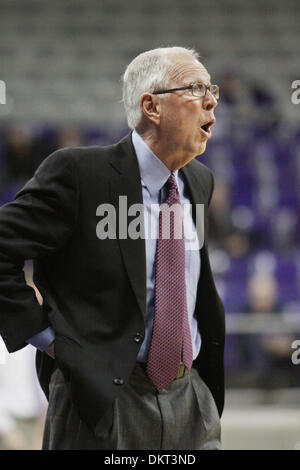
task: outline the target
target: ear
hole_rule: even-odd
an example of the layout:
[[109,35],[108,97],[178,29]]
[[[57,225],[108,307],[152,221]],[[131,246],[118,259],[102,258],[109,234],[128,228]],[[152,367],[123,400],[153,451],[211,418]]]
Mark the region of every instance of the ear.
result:
[[159,98],[157,96],[150,93],[145,93],[141,95],[140,102],[140,107],[144,115],[155,124],[159,125],[161,117],[161,107]]

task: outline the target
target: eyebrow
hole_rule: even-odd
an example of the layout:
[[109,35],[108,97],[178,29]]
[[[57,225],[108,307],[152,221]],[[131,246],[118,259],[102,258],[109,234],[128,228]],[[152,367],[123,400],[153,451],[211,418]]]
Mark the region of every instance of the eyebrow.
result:
[[212,85],[211,84],[210,80],[209,83],[206,83],[200,80],[195,80],[197,81],[193,81],[185,84],[184,86],[189,86],[195,84],[202,84],[208,86]]

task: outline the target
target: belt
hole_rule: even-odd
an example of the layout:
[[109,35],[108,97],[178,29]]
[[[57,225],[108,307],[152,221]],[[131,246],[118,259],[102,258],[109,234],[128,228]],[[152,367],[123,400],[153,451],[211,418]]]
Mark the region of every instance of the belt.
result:
[[186,372],[187,368],[184,364],[180,364],[180,365],[179,369],[178,374],[174,380],[178,379],[184,376],[185,374],[185,370]]
[[[176,380],[183,377],[185,375],[185,371],[188,370],[186,366],[184,364],[180,364],[179,368],[178,373],[174,380]],[[138,364],[140,364],[145,372],[147,372],[147,363],[143,363],[139,362]]]

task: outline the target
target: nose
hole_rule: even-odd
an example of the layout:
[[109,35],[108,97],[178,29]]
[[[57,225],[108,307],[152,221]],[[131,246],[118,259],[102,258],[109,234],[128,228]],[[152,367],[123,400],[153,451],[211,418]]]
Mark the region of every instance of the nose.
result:
[[215,108],[218,104],[217,100],[208,89],[207,91],[203,101],[203,108],[208,111],[209,111]]

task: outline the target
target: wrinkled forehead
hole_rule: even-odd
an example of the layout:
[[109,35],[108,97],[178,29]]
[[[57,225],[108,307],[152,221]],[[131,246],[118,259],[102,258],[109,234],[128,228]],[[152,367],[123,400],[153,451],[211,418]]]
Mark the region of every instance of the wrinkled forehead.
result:
[[177,85],[184,85],[199,81],[208,85],[211,78],[208,72],[201,62],[196,59],[186,55],[180,55],[173,57],[170,61],[170,66],[169,71],[171,82]]

